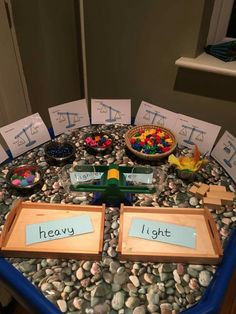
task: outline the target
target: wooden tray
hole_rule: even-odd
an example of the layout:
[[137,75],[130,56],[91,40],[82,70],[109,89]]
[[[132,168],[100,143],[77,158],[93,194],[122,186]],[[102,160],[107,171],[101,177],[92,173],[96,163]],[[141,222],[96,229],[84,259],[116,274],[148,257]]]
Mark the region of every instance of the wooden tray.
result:
[[[43,203],[23,202],[19,201],[11,210],[8,216],[1,235],[0,242],[0,255],[10,257],[16,256],[21,257],[39,257],[62,258],[96,259],[100,259],[103,245],[104,217],[105,210],[104,206],[88,206],[53,204]],[[47,221],[73,217],[78,216],[84,214],[89,215],[95,232],[77,235],[71,237],[63,238],[45,242],[35,243],[30,245],[26,245],[26,224],[33,224]]]
[[[118,247],[118,254],[121,260],[127,260],[153,262],[155,261],[164,262],[205,263],[217,264],[223,255],[217,229],[214,221],[208,209],[172,208],[135,207],[124,206],[122,203],[121,209],[119,238]],[[131,222],[133,218],[137,218],[141,219],[150,220],[175,224],[182,226],[192,227],[196,229],[196,247],[195,249],[172,244],[148,240],[129,236],[128,233],[130,228]]]

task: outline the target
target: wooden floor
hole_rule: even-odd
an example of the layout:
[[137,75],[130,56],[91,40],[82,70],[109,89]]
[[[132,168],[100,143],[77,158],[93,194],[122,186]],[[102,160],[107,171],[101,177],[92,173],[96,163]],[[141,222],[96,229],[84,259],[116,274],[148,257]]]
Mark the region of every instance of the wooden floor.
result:
[[1,309],[0,310],[0,314],[31,314],[23,308],[20,304],[15,301],[13,301],[7,308]]

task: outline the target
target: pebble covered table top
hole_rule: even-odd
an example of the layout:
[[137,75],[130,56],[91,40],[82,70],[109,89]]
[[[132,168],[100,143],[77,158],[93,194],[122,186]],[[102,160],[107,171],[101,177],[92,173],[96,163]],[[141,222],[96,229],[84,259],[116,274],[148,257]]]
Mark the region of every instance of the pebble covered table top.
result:
[[[178,313],[198,302],[209,284],[216,270],[216,266],[208,265],[194,265],[178,263],[148,263],[120,261],[117,256],[116,248],[118,243],[119,223],[119,208],[106,207],[105,224],[102,260],[97,262],[87,260],[35,259],[9,258],[9,262],[13,265],[36,286],[40,289],[47,298],[58,306],[63,313],[77,314],[82,313],[100,314],[111,313],[125,314],[162,313]],[[107,165],[113,163],[125,166],[132,166],[137,162],[128,155],[125,149],[124,133],[133,126],[121,125],[101,125],[80,128],[72,132],[60,135],[59,139],[70,141],[76,145],[76,158],[73,164],[84,165]],[[81,193],[77,194],[67,193],[60,184],[58,175],[60,167],[50,166],[46,163],[44,155],[44,144],[16,158],[8,164],[2,165],[0,169],[0,231],[1,231],[12,203],[21,196],[19,191],[9,190],[6,183],[5,178],[9,168],[13,166],[25,164],[36,164],[44,169],[44,185],[35,194],[24,196],[25,200],[37,202],[76,204],[91,204],[92,194]],[[162,173],[162,180],[155,182],[158,192],[152,195],[136,195],[133,203],[137,206],[189,207],[194,208],[202,207],[201,201],[187,192],[192,184],[178,178],[170,165],[166,161],[160,160],[156,166],[156,171]],[[114,140],[114,149],[110,154],[102,157],[91,155],[84,149],[84,135],[89,132],[101,132],[112,135]],[[231,207],[223,207],[217,211],[211,211],[217,225],[221,241],[223,246],[235,224],[236,218],[236,203]],[[206,184],[220,184],[226,186],[228,191],[235,192],[236,187],[224,171],[214,160],[210,159],[209,163],[200,172]],[[188,149],[183,148],[182,153],[188,154]]]

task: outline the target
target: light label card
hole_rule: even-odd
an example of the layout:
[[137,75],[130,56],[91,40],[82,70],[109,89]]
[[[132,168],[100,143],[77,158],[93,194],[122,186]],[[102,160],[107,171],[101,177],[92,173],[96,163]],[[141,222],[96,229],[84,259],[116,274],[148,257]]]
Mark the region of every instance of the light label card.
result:
[[236,184],[236,137],[235,137],[227,131],[225,131],[225,132],[216,145],[212,151],[211,156],[216,159],[219,163],[226,171],[231,177]]
[[178,114],[168,110],[162,108],[144,101],[142,101],[136,116],[135,121],[135,125],[150,124],[159,125],[159,126],[167,128],[171,130],[173,129],[175,124],[178,117]]
[[136,237],[148,240],[162,242],[195,249],[196,247],[196,232],[195,228],[190,227],[182,226],[175,224],[167,223],[136,218],[131,220],[131,225],[129,231],[129,236]]
[[29,150],[34,148],[50,140],[51,139],[47,128],[39,114],[37,113],[0,128],[0,132],[6,142],[12,153],[13,157],[16,157],[24,153]]
[[85,99],[81,99],[83,100],[79,100],[59,105],[49,108],[49,113],[54,132],[55,135],[58,135],[66,131],[85,126],[90,125],[90,121],[88,111],[87,104]]
[[8,156],[6,152],[2,146],[1,144],[0,147],[0,164],[3,163],[7,158],[8,160]]
[[88,233],[90,233],[94,231],[90,216],[88,215],[79,215],[81,216],[72,217],[64,219],[56,220],[45,222],[34,224],[26,225],[26,243],[27,245],[41,242],[50,241],[73,236]]
[[183,115],[179,115],[174,128],[175,135],[178,143],[190,148],[194,148],[195,145],[197,145],[201,153],[204,154],[209,155],[212,149],[219,132],[221,128],[221,126],[216,125],[208,123],[204,121],[196,119]]
[[[76,184],[88,182],[92,180],[100,180],[103,174],[103,172],[80,172],[72,171],[74,172],[70,172],[70,180],[72,184],[72,185],[76,185]],[[153,173],[148,174],[142,173],[144,174],[124,173],[125,178],[127,182],[132,182],[148,184],[152,184],[153,177]]]
[[131,100],[127,99],[127,100],[120,99],[114,100],[116,99],[92,99],[91,102],[91,106],[92,124],[113,124],[117,123],[126,124],[130,124],[131,122]]

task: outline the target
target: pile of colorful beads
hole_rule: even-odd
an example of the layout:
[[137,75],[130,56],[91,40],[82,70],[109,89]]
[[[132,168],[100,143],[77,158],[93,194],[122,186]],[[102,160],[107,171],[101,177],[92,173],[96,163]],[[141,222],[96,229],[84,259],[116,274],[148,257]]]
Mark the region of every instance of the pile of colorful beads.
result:
[[17,171],[11,176],[10,180],[11,184],[16,187],[29,187],[33,185],[39,181],[40,179],[40,173],[33,169],[22,169]]
[[168,152],[171,148],[173,144],[173,140],[167,132],[160,128],[155,128],[144,130],[141,128],[137,132],[137,133],[132,136],[130,140],[131,145],[133,149],[139,152],[141,152],[145,154],[162,154]]
[[57,158],[61,158],[66,157],[72,154],[73,152],[73,147],[71,145],[67,144],[61,145],[55,145],[57,144],[49,146],[46,150],[47,155],[51,157]]
[[94,133],[96,134],[91,134],[85,138],[85,141],[86,145],[87,145],[94,148],[104,148],[108,147],[112,144],[112,140],[111,139],[108,135],[104,134],[98,134]]

